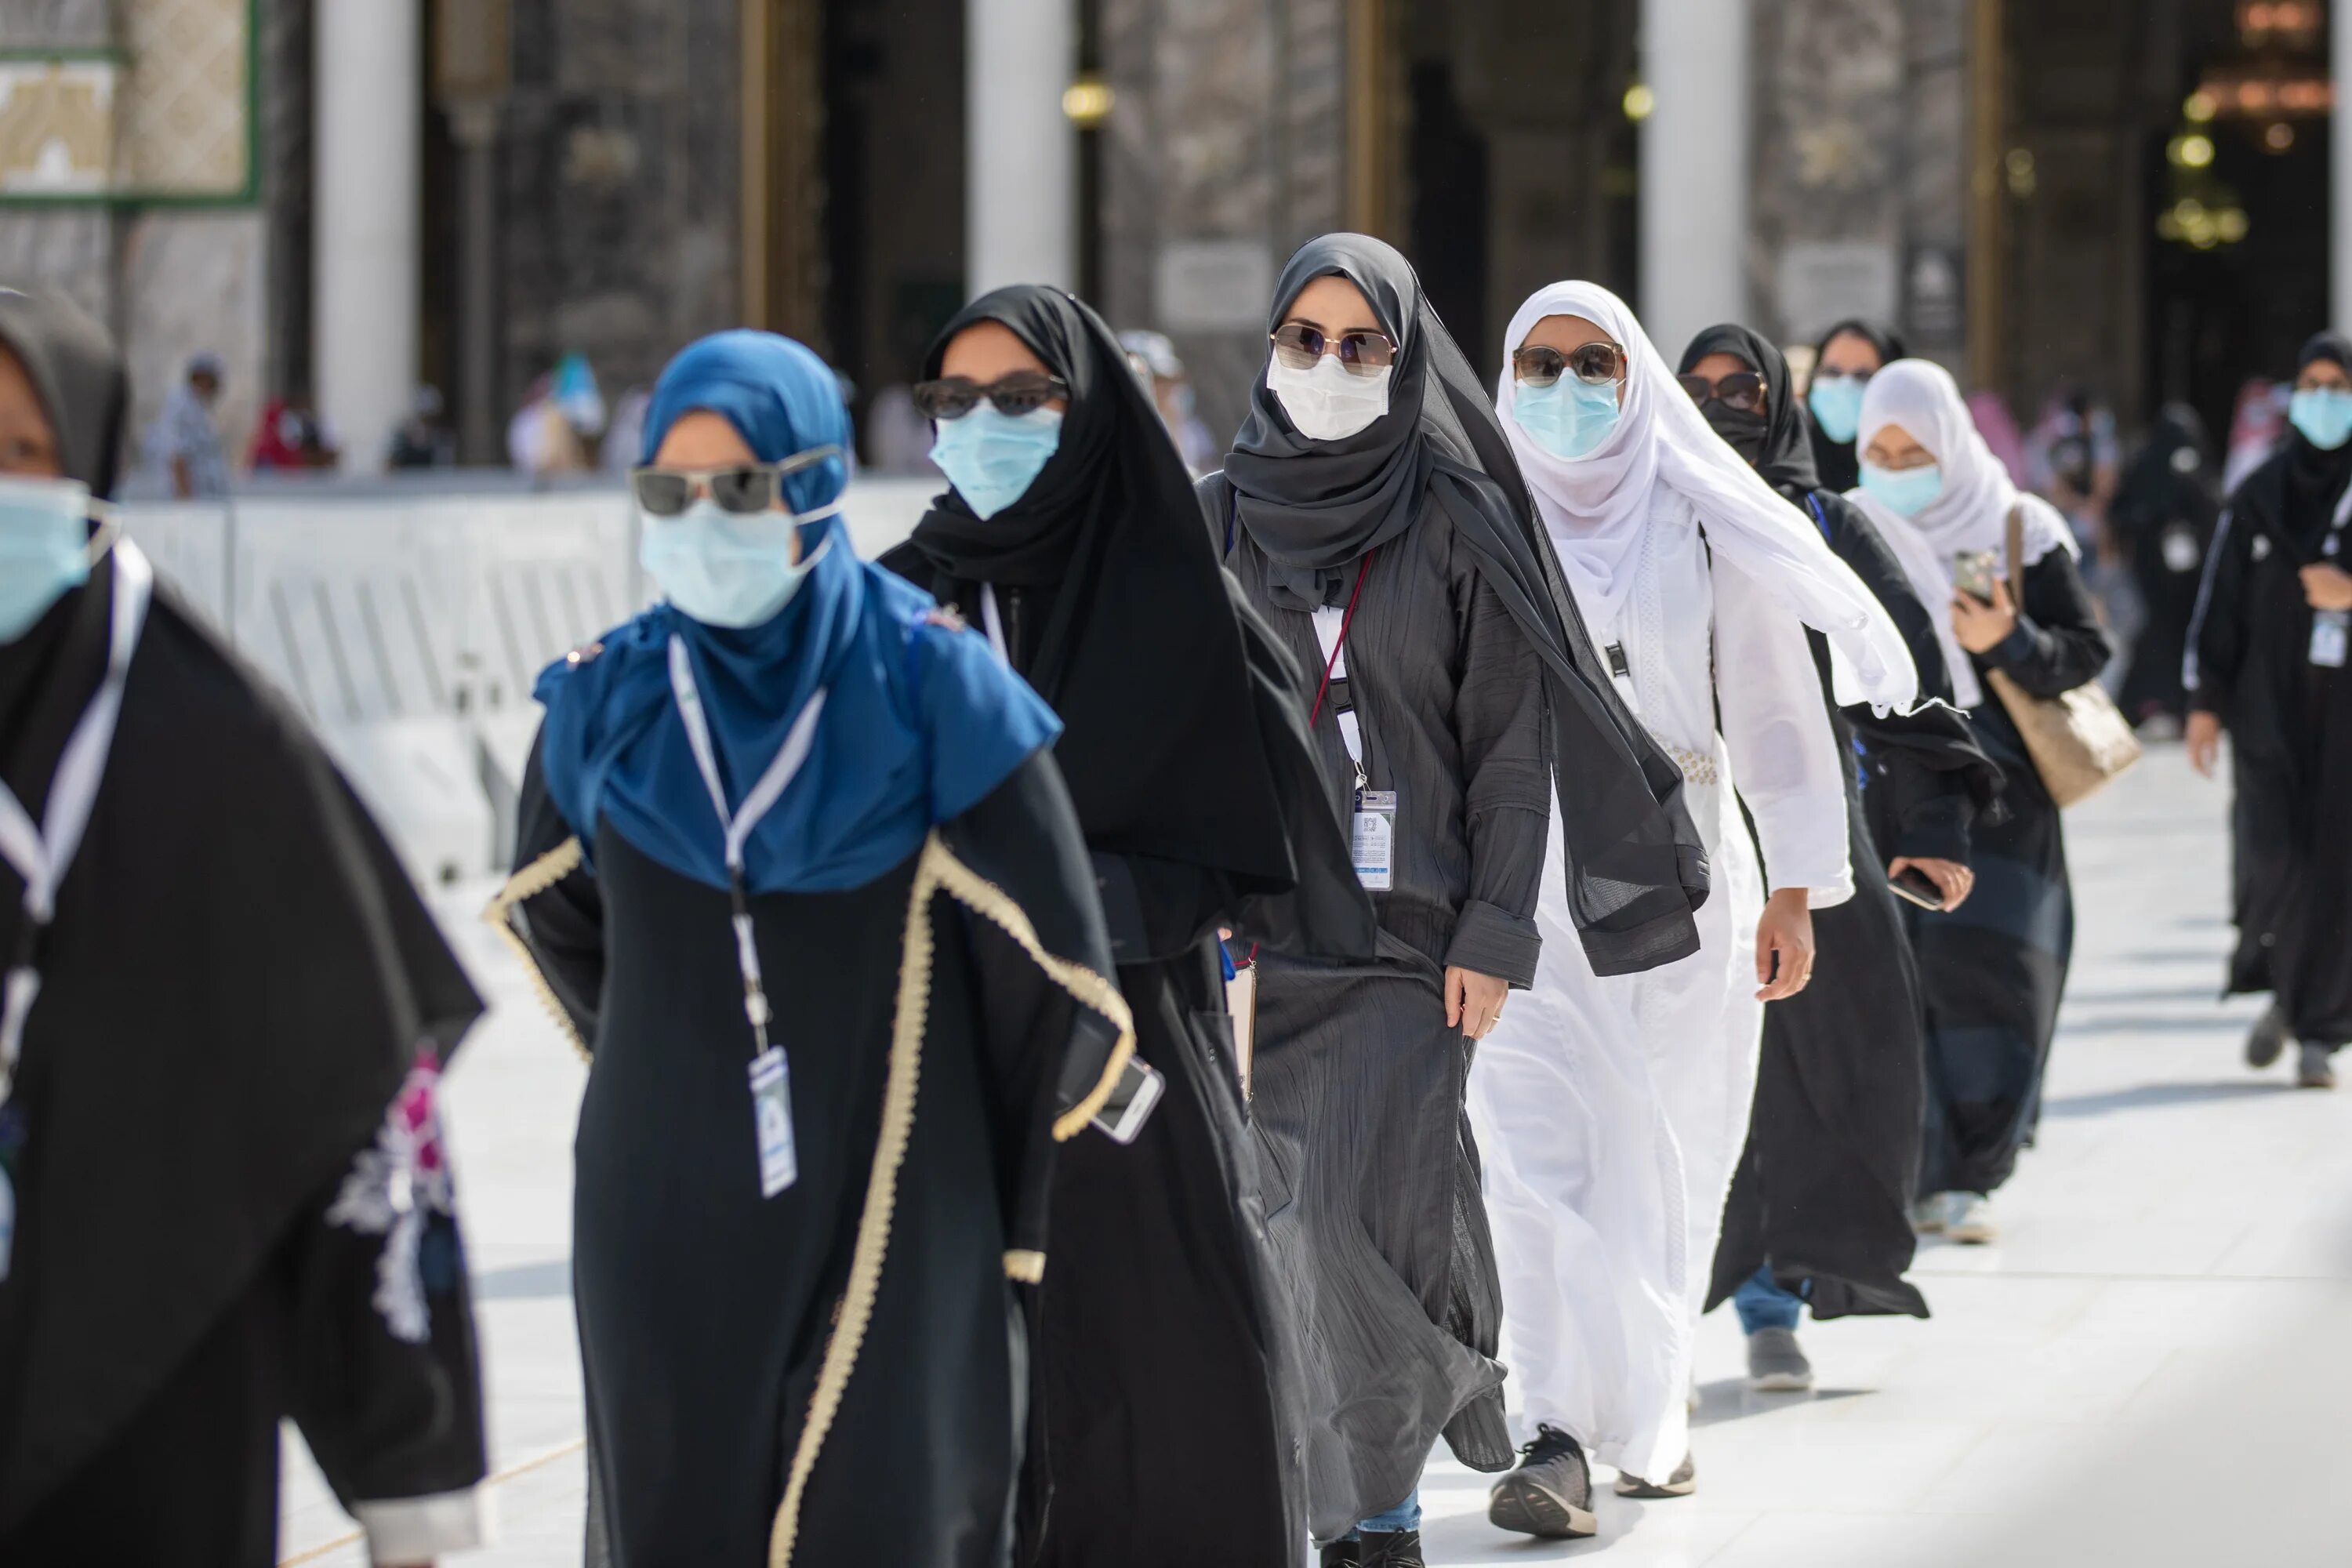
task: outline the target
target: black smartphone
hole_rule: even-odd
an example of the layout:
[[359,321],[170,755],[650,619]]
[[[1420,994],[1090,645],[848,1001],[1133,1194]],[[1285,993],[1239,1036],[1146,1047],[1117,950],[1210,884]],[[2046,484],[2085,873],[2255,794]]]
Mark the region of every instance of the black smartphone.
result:
[[1934,880],[1915,866],[1906,866],[1903,870],[1890,879],[1890,888],[1899,897],[1926,910],[1939,911],[1945,908],[1943,894]]

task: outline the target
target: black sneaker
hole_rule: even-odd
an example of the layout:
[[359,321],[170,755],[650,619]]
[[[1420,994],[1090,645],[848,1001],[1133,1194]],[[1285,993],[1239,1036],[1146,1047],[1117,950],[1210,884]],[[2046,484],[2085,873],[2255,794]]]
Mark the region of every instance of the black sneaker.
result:
[[1389,1532],[1365,1531],[1360,1533],[1360,1549],[1361,1568],[1426,1568],[1419,1530]]
[[2269,1068],[2279,1059],[2292,1037],[2287,1019],[2283,1009],[2273,1002],[2254,1024],[2245,1041],[2243,1058],[2250,1068],[2259,1069]]
[[1360,1540],[1351,1537],[1328,1544],[1320,1550],[1320,1568],[1361,1568]]
[[1589,1539],[1597,1532],[1588,1461],[1576,1438],[1548,1425],[1538,1426],[1537,1439],[1522,1447],[1522,1464],[1497,1482],[1490,1491],[1489,1521],[1498,1528],[1546,1539]]

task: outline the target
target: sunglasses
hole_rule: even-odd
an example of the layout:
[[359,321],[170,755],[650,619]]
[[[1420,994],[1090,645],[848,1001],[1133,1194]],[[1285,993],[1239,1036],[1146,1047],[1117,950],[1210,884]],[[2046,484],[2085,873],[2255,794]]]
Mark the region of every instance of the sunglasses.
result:
[[1682,374],[1676,379],[1695,402],[1703,405],[1712,399],[1737,412],[1753,414],[1764,412],[1767,402],[1767,384],[1761,374],[1750,371],[1731,373],[1713,382],[1698,374]]
[[1062,379],[1038,371],[1014,371],[984,386],[961,375],[920,382],[912,388],[912,399],[919,412],[933,421],[951,421],[966,416],[984,399],[1008,418],[1031,414],[1056,398],[1068,399],[1071,390]]
[[839,446],[828,445],[806,450],[779,463],[757,463],[707,469],[670,468],[645,465],[630,471],[632,493],[642,513],[654,518],[673,518],[682,515],[699,495],[708,494],[720,510],[732,515],[751,515],[771,510],[781,497],[783,478],[841,454]]
[[1596,385],[1613,384],[1624,378],[1629,360],[1622,345],[1598,341],[1565,353],[1546,345],[1525,345],[1513,353],[1512,362],[1517,381],[1537,389],[1551,386],[1570,372],[1581,383]]
[[1293,370],[1311,370],[1326,353],[1335,353],[1344,370],[1368,377],[1392,365],[1397,344],[1383,332],[1368,329],[1352,330],[1333,336],[1303,322],[1288,321],[1270,334],[1270,342],[1282,363]]

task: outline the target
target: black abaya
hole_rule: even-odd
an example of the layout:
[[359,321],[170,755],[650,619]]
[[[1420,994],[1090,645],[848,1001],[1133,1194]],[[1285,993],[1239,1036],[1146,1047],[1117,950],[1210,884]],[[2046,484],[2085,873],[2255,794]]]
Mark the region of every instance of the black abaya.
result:
[[2200,423],[2193,410],[2177,405],[2164,409],[2126,469],[2107,514],[2109,526],[2125,549],[2146,610],[2146,617],[2135,639],[2118,702],[2126,716],[2137,722],[2164,714],[2177,721],[2185,714],[2184,661],[2200,581],[2200,572],[2214,532],[2218,508],[2208,472]]

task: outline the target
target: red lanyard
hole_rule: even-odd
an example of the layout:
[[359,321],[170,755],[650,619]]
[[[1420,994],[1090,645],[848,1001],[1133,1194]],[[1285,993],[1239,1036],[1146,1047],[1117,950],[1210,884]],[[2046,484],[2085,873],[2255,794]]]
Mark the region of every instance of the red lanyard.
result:
[[1366,554],[1360,568],[1359,576],[1344,612],[1339,633],[1329,656],[1310,711],[1310,730],[1319,717],[1320,708],[1329,687],[1337,663],[1346,645],[1364,582],[1377,552],[1377,546]]

